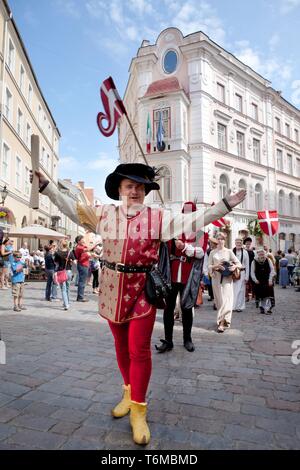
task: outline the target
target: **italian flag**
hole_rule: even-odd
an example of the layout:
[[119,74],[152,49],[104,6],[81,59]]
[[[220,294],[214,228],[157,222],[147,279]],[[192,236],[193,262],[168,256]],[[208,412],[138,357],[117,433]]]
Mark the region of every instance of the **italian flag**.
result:
[[150,115],[148,112],[147,122],[146,139],[146,149],[147,153],[150,153],[151,151],[151,135],[152,137],[151,128]]

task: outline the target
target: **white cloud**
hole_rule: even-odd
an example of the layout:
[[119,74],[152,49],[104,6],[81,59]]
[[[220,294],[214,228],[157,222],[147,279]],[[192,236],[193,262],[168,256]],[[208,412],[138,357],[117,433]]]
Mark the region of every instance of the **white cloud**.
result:
[[300,80],[298,79],[299,80],[294,80],[291,85],[291,88],[293,91],[291,95],[291,100],[294,105],[299,106],[300,104]]
[[284,15],[289,13],[296,8],[300,7],[300,0],[281,0],[280,9],[279,8],[280,13]]
[[[226,33],[221,20],[217,15],[215,10],[210,3],[203,1],[199,3],[197,0],[189,0],[185,3],[173,2],[171,10],[172,10],[174,16],[168,20],[174,26],[180,29],[184,35],[186,35],[198,31],[202,31],[215,41],[223,45],[224,45]],[[165,0],[167,6],[169,1]],[[170,26],[166,22],[166,26]]]
[[255,71],[260,74],[265,78],[271,81],[273,80],[277,82],[277,86],[281,82],[282,82],[291,78],[292,72],[292,66],[289,61],[280,58],[273,54],[269,56],[265,56],[261,51],[255,50],[250,46],[248,41],[238,41],[236,43],[237,49],[233,52],[239,60],[250,67]]
[[79,161],[74,158],[75,157],[69,156],[64,156],[66,157],[61,157],[59,160],[59,168],[61,169],[68,170],[68,169],[72,170],[77,167],[79,166]]
[[271,37],[269,41],[269,46],[271,50],[275,49],[275,47],[279,44],[280,38],[280,36],[276,33],[274,33]]
[[109,172],[113,171],[113,170],[116,166],[117,162],[117,158],[113,158],[103,153],[100,153],[99,157],[97,159],[89,161],[87,164],[87,168],[91,170],[102,170],[108,173]]
[[57,0],[57,5],[60,11],[66,15],[73,18],[77,19],[81,17],[80,12],[78,7],[78,3],[74,0]]

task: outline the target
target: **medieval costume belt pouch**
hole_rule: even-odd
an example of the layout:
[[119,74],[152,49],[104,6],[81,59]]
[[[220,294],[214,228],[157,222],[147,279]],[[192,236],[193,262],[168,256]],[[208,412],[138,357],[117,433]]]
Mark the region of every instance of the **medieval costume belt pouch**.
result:
[[171,289],[171,285],[167,282],[162,273],[158,267],[154,267],[147,275],[145,290],[146,298],[149,303],[159,308],[165,308],[166,304],[166,300],[170,293]]
[[118,272],[127,273],[149,273],[151,270],[153,266],[152,265],[148,266],[127,265],[120,263],[110,262],[106,260],[103,261],[104,266],[105,266],[110,269]]

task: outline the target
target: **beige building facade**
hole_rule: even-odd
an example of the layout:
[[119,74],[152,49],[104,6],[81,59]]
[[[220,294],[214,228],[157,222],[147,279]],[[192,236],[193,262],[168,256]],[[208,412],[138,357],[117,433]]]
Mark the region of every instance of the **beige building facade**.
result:
[[[47,197],[40,195],[40,210],[33,210],[29,208],[29,203],[31,187],[29,179],[31,166],[31,134],[38,134],[40,142],[40,167],[49,180],[58,185],[59,149],[60,133],[55,121],[39,85],[28,55],[8,4],[5,0],[0,0],[0,72],[1,76],[0,99],[1,110],[0,121],[0,189],[6,186],[9,192],[4,204],[13,211],[16,219],[16,228],[36,223],[49,227],[54,227],[60,215],[56,207],[52,205]],[[66,227],[70,228],[71,220],[63,223],[67,235],[71,235],[73,240],[75,234],[79,234],[79,228],[71,226],[70,233]],[[2,228],[9,233],[10,227],[2,223]]]
[[[184,37],[177,28],[168,28],[160,33],[154,45],[144,40],[130,66],[130,74],[124,98],[125,106],[142,145],[146,152],[146,132],[148,115],[150,119],[152,135],[151,151],[148,155],[149,163],[159,168],[164,177],[161,181],[162,192],[166,204],[179,210],[185,200],[197,200],[199,206],[207,207],[225,195],[229,188],[234,192],[241,188],[247,188],[247,200],[228,216],[232,223],[231,240],[247,227],[248,222],[254,219],[258,210],[279,210],[280,231],[273,239],[267,240],[273,249],[300,248],[300,111],[282,97],[280,93],[272,88],[271,83],[214,42],[202,32],[197,32]],[[135,142],[126,120],[122,118],[119,125],[119,148],[122,161],[142,161]],[[162,152],[157,149],[156,134],[160,111],[163,119],[165,148]],[[149,193],[148,202],[155,205],[159,201],[155,193]]]

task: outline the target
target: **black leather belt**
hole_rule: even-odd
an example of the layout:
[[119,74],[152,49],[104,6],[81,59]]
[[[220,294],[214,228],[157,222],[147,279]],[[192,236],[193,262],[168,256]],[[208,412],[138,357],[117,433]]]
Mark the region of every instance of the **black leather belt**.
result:
[[150,272],[153,266],[152,265],[148,266],[127,265],[120,263],[111,262],[104,260],[103,262],[106,267],[110,269],[118,272],[127,273],[146,273]]
[[170,257],[170,261],[179,260],[177,261],[184,262],[189,262],[189,263],[193,260],[189,257],[185,256],[181,256],[179,257],[171,254]]

